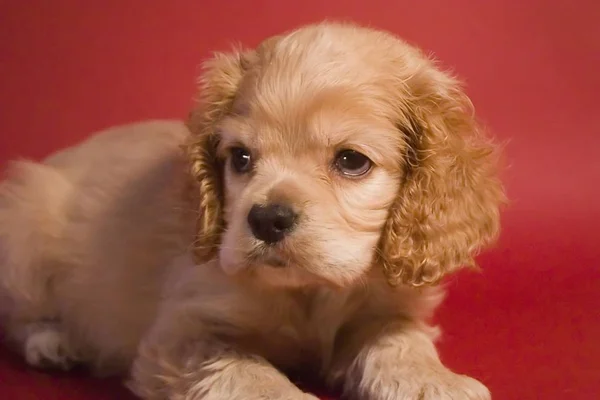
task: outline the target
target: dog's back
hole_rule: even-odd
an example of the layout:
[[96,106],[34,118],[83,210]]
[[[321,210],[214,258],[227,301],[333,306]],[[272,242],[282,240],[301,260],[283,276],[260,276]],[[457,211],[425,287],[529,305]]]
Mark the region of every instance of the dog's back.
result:
[[0,184],[0,285],[9,337],[22,347],[31,363],[36,363],[35,357],[27,354],[27,342],[41,321],[65,321],[69,329],[70,343],[78,343],[78,349],[69,349],[74,357],[89,358],[85,353],[101,347],[106,354],[93,354],[96,363],[119,364],[112,358],[135,351],[140,335],[153,316],[163,271],[169,260],[192,241],[186,234],[193,234],[193,210],[186,197],[187,183],[181,169],[185,168],[179,149],[189,133],[182,122],[152,121],[114,128],[97,134],[77,146],[55,153],[41,163],[19,161],[11,164],[5,181]]

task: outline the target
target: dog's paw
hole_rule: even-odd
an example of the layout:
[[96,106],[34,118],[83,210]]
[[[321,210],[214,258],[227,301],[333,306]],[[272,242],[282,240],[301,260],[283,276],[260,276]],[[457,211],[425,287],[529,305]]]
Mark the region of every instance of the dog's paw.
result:
[[398,386],[399,393],[389,399],[446,400],[491,400],[491,395],[488,389],[480,382],[470,377],[462,375],[455,374],[450,371],[446,370],[425,374],[415,374],[414,377],[410,377]]
[[298,400],[319,400],[320,398],[308,393],[303,393],[301,398]]
[[476,380],[467,376],[455,374],[447,369],[432,370],[423,368],[407,371],[398,371],[393,375],[381,374],[373,380],[364,381],[357,392],[346,391],[349,398],[356,399],[381,400],[491,400],[490,391],[482,384]]
[[26,338],[24,345],[24,354],[26,362],[30,365],[38,368],[68,370],[72,368],[75,363],[74,359],[70,354],[69,347],[63,334],[58,330],[51,327],[46,328],[34,331]]

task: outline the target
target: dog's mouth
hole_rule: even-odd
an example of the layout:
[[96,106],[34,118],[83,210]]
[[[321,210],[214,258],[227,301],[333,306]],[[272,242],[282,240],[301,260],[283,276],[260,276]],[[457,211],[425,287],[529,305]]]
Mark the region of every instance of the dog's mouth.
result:
[[283,252],[283,251],[272,248],[264,247],[258,247],[253,249],[248,256],[248,262],[254,266],[265,266],[275,268],[284,268],[289,267],[292,263],[292,258],[288,255]]
[[264,260],[264,264],[270,267],[280,268],[284,268],[290,265],[290,264],[289,260],[285,260],[279,257],[271,257]]

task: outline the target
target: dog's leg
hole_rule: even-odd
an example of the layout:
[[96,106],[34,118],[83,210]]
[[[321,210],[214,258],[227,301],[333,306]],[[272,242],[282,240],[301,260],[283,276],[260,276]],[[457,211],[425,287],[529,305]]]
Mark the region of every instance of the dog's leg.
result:
[[30,365],[38,368],[68,370],[74,366],[77,358],[74,351],[69,344],[69,342],[58,321],[48,320],[45,321],[42,320],[33,322],[13,322],[8,327],[9,338],[19,349],[23,354],[26,362]]
[[356,326],[337,347],[333,366],[328,377],[330,384],[342,387],[345,397],[349,399],[380,400],[418,399],[423,400],[487,400],[491,398],[489,391],[485,386],[473,378],[453,373],[441,363],[430,335],[421,329],[408,326],[405,322],[383,328],[371,326],[361,328]]
[[148,400],[170,399],[185,400],[315,400],[319,398],[303,392],[264,358],[238,352],[229,346],[213,341],[198,341],[182,345],[169,349],[159,345],[153,347],[142,345],[138,359],[134,363],[130,388],[139,396]]
[[61,234],[65,219],[63,205],[73,186],[57,169],[50,166],[26,161],[13,162],[7,172],[7,178],[0,183],[0,317],[3,323],[8,342],[24,355],[27,362],[33,366],[65,369],[71,366],[73,357],[57,318],[58,312],[52,288],[58,269],[56,262]]

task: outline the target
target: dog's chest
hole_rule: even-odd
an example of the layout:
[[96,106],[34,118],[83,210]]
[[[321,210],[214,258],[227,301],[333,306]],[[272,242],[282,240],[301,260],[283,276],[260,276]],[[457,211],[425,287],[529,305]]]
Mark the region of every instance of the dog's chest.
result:
[[342,293],[335,293],[326,289],[308,291],[295,292],[277,299],[273,299],[272,307],[268,307],[265,316],[269,318],[269,328],[262,332],[260,336],[252,339],[260,352],[273,363],[283,368],[301,369],[305,367],[324,366],[329,362],[336,333],[341,325],[348,316],[348,297]]

